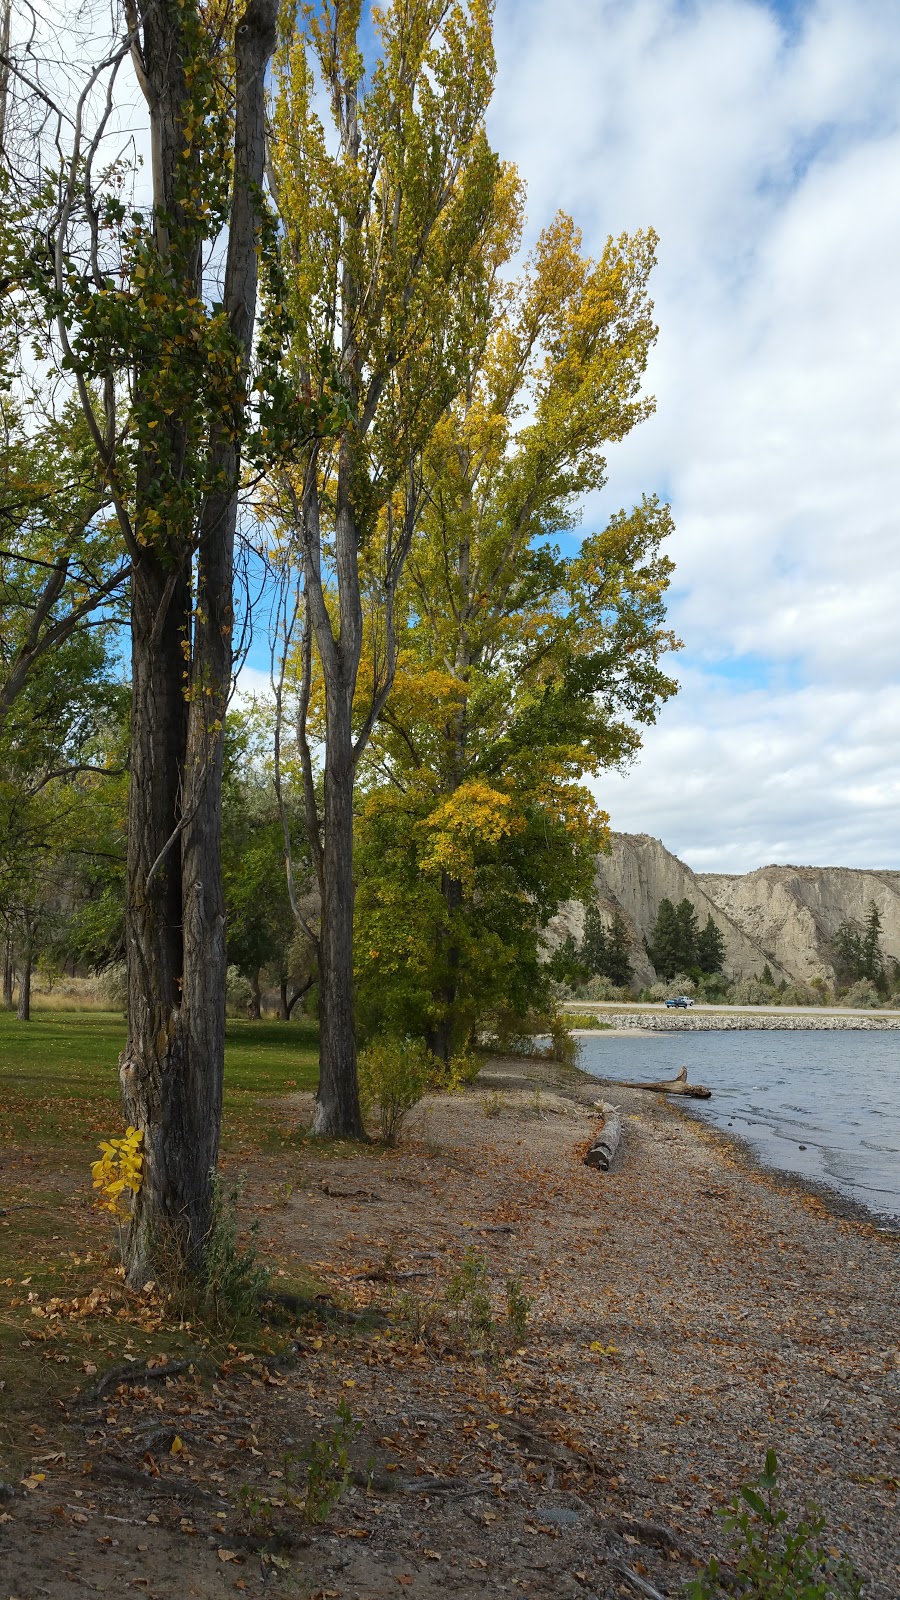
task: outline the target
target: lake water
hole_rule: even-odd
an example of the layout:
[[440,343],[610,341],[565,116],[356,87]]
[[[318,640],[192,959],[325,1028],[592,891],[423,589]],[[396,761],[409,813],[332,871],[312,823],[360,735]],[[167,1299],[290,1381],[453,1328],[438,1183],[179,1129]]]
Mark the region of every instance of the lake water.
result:
[[832,1186],[889,1222],[900,1225],[900,1031],[691,1031],[643,1036],[620,1033],[581,1038],[580,1066],[595,1076],[649,1081],[674,1077],[684,1063],[690,1082],[706,1085],[713,1091],[711,1100],[678,1102],[698,1117],[743,1138],[766,1164]]

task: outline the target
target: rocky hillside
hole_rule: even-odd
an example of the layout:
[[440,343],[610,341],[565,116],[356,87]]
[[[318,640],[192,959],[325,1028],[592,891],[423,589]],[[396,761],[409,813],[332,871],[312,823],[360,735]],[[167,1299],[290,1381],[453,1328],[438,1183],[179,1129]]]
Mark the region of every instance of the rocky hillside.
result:
[[744,875],[698,874],[697,879],[705,892],[764,954],[774,969],[775,962],[806,983],[818,976],[832,979],[831,941],[838,926],[844,919],[862,925],[873,902],[881,915],[883,950],[888,957],[900,959],[900,872],[837,868],[768,866]]
[[[882,917],[882,945],[887,956],[900,959],[900,872],[831,868],[768,866],[746,875],[696,874],[651,835],[613,834],[611,855],[598,857],[595,884],[597,902],[610,913],[617,908],[625,917],[632,935],[636,981],[642,985],[653,981],[653,972],[644,949],[662,897],[677,903],[685,897],[693,901],[701,927],[710,913],[723,933],[726,951],[725,969],[729,976],[757,977],[767,962],[776,980],[808,982],[816,977],[832,980],[831,941],[838,924],[845,919],[861,924],[874,900]],[[581,908],[567,907],[564,931],[581,932]]]

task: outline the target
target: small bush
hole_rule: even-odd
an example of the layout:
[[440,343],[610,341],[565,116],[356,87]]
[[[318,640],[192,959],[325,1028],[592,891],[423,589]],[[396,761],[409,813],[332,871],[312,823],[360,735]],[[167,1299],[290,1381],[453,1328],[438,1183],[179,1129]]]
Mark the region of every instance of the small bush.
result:
[[228,967],[226,977],[226,1013],[232,1016],[246,1016],[251,997],[251,988],[249,980],[241,974],[238,968],[232,965]]
[[364,1114],[376,1116],[381,1139],[390,1147],[396,1144],[408,1115],[428,1089],[434,1063],[423,1042],[388,1037],[374,1042],[361,1052],[359,1058],[359,1087]]
[[128,1002],[127,973],[125,962],[120,962],[105,968],[99,980],[99,988],[104,999],[113,1010],[126,1012]]
[[470,1050],[462,1050],[445,1062],[432,1058],[429,1074],[428,1087],[438,1093],[457,1093],[464,1087],[475,1081],[482,1066],[482,1058]]
[[451,1279],[446,1292],[446,1298],[461,1333],[472,1351],[484,1351],[491,1348],[495,1331],[490,1298],[486,1262],[469,1246],[458,1271]]
[[285,1485],[292,1504],[299,1508],[309,1523],[322,1523],[350,1484],[352,1474],[349,1462],[349,1448],[362,1426],[353,1417],[346,1402],[342,1400],[338,1406],[337,1415],[329,1433],[313,1441],[298,1455],[289,1454],[283,1458]]
[[521,1343],[525,1339],[530,1312],[534,1302],[524,1291],[522,1280],[517,1274],[507,1278],[506,1289],[507,1322],[510,1332],[517,1343]]
[[687,1586],[687,1600],[721,1600],[737,1591],[744,1600],[861,1600],[861,1583],[850,1564],[820,1543],[826,1524],[818,1507],[807,1506],[806,1518],[790,1526],[787,1511],[782,1507],[776,1453],[768,1451],[763,1472],[754,1482],[743,1486],[728,1509],[719,1513],[732,1538],[734,1566],[726,1577],[715,1557],[711,1560],[706,1572]]
[[863,978],[854,983],[841,998],[841,1005],[853,1008],[875,1008],[881,1004],[881,997],[874,983],[869,979]]
[[683,974],[677,974],[672,979],[658,981],[645,991],[647,998],[653,1001],[662,1001],[682,995],[691,997],[697,994],[697,985],[691,975]]
[[774,996],[771,988],[762,984],[757,978],[744,978],[733,984],[729,1003],[737,1005],[772,1005]]
[[[226,1189],[217,1172],[213,1178],[212,1220],[207,1238],[202,1277],[199,1285],[200,1303],[199,1309],[204,1318],[220,1329],[230,1328],[257,1315],[260,1301],[268,1289],[269,1278],[267,1270],[259,1260],[254,1243],[241,1250],[238,1240],[237,1206],[242,1190],[241,1182]],[[258,1232],[258,1221],[251,1225],[251,1236]]]
[[585,983],[576,987],[574,996],[579,999],[598,1001],[608,1001],[627,1000],[631,998],[629,988],[618,986],[609,978],[604,975],[599,975],[591,978]]
[[489,1119],[498,1119],[502,1114],[504,1099],[502,1092],[494,1090],[481,1096],[481,1104],[483,1115]]

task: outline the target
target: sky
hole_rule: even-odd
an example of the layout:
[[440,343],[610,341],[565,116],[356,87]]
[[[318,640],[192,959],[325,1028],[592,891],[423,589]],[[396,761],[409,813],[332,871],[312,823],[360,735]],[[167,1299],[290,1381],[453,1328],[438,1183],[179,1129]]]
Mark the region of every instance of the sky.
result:
[[[516,162],[529,190],[527,246],[561,206],[576,219],[588,252],[598,254],[608,236],[652,225],[661,237],[653,290],[660,332],[646,378],[657,413],[610,453],[608,485],[583,506],[583,530],[592,531],[649,491],[671,501],[675,522],[670,620],[685,646],[673,664],[682,689],[645,733],[643,752],[626,774],[608,773],[597,790],[616,830],[652,833],[697,870],[746,871],[770,862],[900,868],[900,292],[900,6],[886,0],[497,0],[495,30],[498,75],[488,131],[502,158]],[[268,648],[260,630],[241,681],[245,690],[268,684]],[[143,111],[125,73],[119,122],[124,137],[143,128]],[[58,35],[52,73],[78,54]]]
[[742,0],[497,0],[497,88],[489,122],[493,144],[527,181],[530,240],[560,207],[577,220],[588,252],[598,253],[608,235],[652,225],[661,237],[653,290],[660,332],[647,375],[657,414],[610,454],[608,486],[583,505],[583,527],[591,530],[647,490],[670,500],[675,520],[670,620],[685,644],[674,666],[682,690],[646,732],[643,753],[626,775],[608,774],[597,790],[616,830],[652,833],[697,870],[743,872],[770,862],[900,868],[900,427],[900,11],[891,0],[816,0],[778,5]]

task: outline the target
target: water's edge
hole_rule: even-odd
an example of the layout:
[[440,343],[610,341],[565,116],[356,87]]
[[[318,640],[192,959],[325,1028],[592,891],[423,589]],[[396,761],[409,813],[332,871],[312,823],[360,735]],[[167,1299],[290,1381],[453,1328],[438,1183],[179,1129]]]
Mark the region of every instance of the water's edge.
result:
[[823,1030],[816,1039],[809,1031],[750,1034],[747,1030],[717,1030],[700,1030],[640,1028],[582,1035],[579,1067],[608,1088],[672,1078],[687,1063],[690,1081],[712,1088],[712,1100],[697,1102],[668,1098],[668,1105],[746,1151],[762,1170],[788,1175],[820,1196],[838,1195],[849,1204],[848,1214],[868,1217],[877,1226],[888,1224],[895,1229],[900,1219],[900,1115],[896,1091],[900,1054],[893,1034],[865,1030],[853,1036]]

